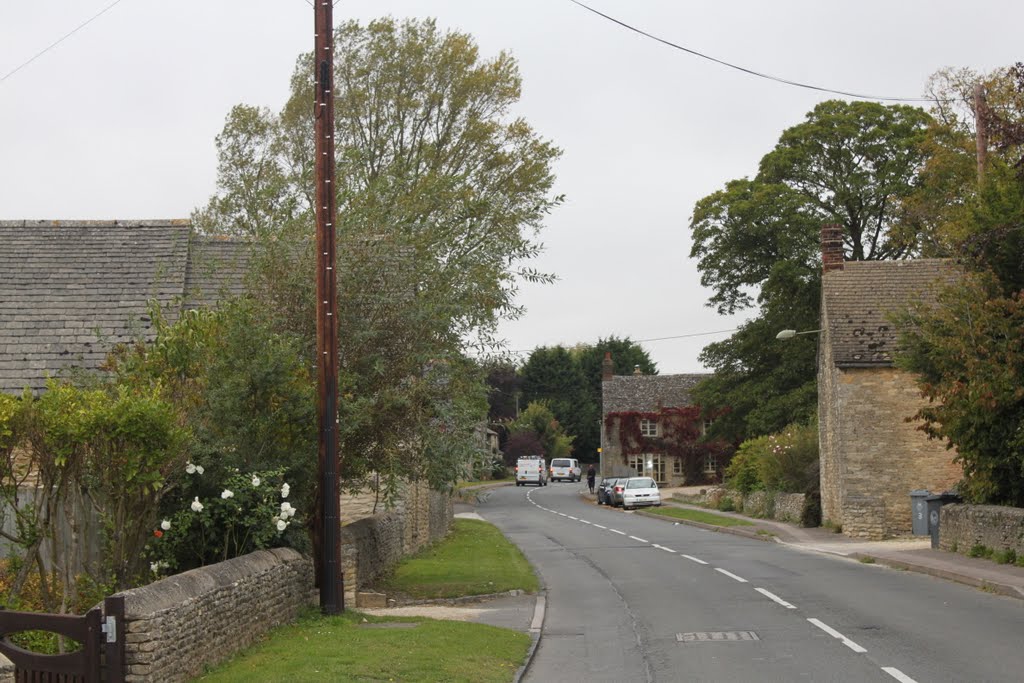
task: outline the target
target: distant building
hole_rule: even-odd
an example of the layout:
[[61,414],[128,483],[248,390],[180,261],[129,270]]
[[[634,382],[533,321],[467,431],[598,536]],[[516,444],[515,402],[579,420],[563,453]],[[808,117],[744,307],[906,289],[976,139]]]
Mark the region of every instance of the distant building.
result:
[[692,388],[711,374],[643,375],[636,372],[632,375],[614,375],[611,355],[606,353],[602,368],[601,476],[630,475],[650,475],[661,485],[674,486],[720,481],[730,450],[725,444],[705,444],[702,440],[708,426],[690,395]]
[[893,359],[899,335],[888,315],[914,301],[934,301],[937,290],[957,277],[955,266],[949,260],[871,261],[843,262],[842,232],[838,226],[825,226],[822,231],[823,268],[818,371],[820,473],[823,520],[842,526],[845,535],[878,539],[911,533],[910,491],[921,488],[937,492],[949,489],[962,478],[962,469],[952,461],[956,451],[948,450],[942,441],[930,440],[908,419],[924,404],[913,375],[894,367]]

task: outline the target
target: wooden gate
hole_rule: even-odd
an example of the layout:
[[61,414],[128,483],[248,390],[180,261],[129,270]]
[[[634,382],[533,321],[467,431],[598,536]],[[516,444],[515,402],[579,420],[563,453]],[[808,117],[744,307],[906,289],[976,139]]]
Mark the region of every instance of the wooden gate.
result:
[[[103,608],[96,607],[83,616],[10,611],[0,608],[0,650],[15,666],[15,680],[20,683],[124,683],[124,597],[105,598]],[[82,647],[74,652],[50,655],[32,652],[10,642],[10,636],[19,632],[36,630],[56,633],[77,641]]]

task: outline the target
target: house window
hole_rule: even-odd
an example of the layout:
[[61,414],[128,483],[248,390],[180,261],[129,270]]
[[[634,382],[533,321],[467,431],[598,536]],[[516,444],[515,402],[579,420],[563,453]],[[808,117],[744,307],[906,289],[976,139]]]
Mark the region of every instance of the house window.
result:
[[658,424],[655,420],[643,419],[640,422],[640,434],[644,437],[658,437]]
[[684,474],[683,461],[683,457],[677,457],[673,459],[673,476],[681,476]]
[[646,463],[649,456],[642,454],[635,454],[628,457],[628,466],[633,469],[637,476],[644,476],[647,474],[646,469],[647,471]]
[[706,453],[704,460],[704,473],[709,474],[713,474],[717,472],[717,455],[710,453]]
[[706,435],[710,429],[714,422],[714,420],[705,418],[702,422],[702,426],[701,431],[702,436],[706,436]]

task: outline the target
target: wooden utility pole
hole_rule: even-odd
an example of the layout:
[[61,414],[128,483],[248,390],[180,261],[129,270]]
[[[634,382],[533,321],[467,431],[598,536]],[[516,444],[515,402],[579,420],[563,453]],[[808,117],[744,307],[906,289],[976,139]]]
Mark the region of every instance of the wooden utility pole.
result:
[[336,614],[345,610],[340,545],[340,509],[338,435],[338,379],[337,302],[335,242],[336,203],[334,188],[335,170],[334,139],[333,40],[332,0],[315,0],[315,48],[313,60],[315,71],[314,133],[315,137],[316,231],[317,258],[316,277],[316,304],[319,441],[318,458],[320,481],[318,500],[319,554],[317,558],[321,609],[324,614]]
[[988,113],[984,85],[978,82],[974,88],[974,105],[976,124],[976,146],[978,182],[979,186],[983,183],[987,163],[988,133]]

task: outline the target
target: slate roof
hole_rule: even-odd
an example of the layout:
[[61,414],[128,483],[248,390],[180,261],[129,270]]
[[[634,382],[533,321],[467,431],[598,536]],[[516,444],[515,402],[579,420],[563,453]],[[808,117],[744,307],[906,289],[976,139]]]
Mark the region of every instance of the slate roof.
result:
[[683,407],[693,405],[690,393],[693,387],[701,381],[711,376],[711,373],[695,374],[653,375],[634,375],[614,376],[607,380],[602,381],[602,408],[604,414],[623,412],[654,412],[661,408],[672,407]]
[[823,276],[822,321],[825,343],[831,344],[834,363],[839,367],[891,366],[897,348],[898,332],[887,317],[913,301],[935,301],[938,289],[957,280],[958,269],[949,259],[920,259],[903,261],[847,261],[843,269],[826,272]]
[[27,386],[36,392],[44,387],[47,375],[55,376],[72,367],[96,370],[116,343],[152,338],[147,308],[149,300],[157,300],[173,317],[184,307],[208,306],[227,294],[241,292],[247,250],[245,242],[193,236],[188,220],[156,220],[152,221],[0,221],[0,392],[19,393]]

